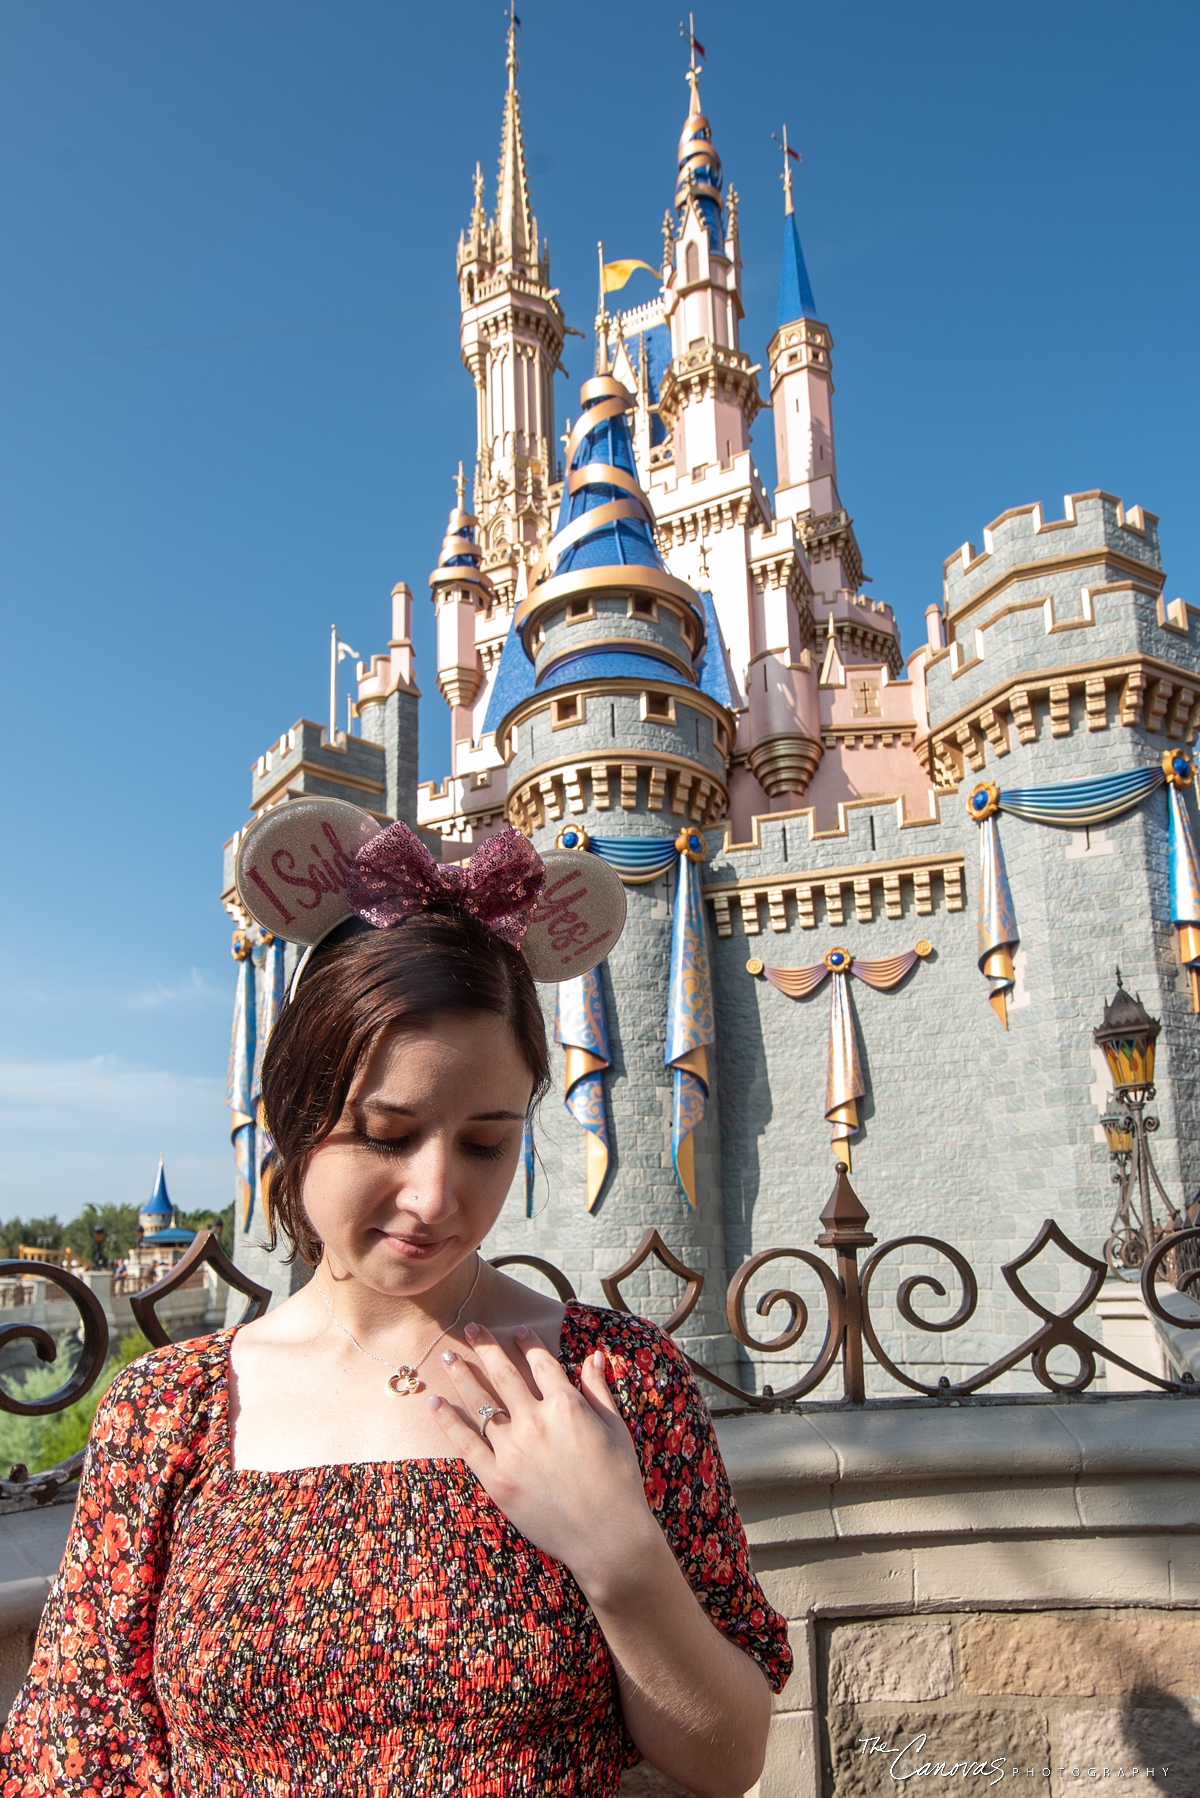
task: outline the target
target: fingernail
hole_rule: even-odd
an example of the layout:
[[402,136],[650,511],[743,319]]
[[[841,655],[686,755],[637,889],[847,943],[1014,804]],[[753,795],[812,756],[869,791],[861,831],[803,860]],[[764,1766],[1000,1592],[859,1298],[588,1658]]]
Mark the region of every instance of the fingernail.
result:
[[472,1321],[465,1324],[465,1333],[468,1338],[473,1341],[480,1335],[480,1326],[476,1323]]
[[443,1352],[441,1359],[448,1366],[457,1362],[458,1358],[455,1352],[451,1350]]
[[429,1395],[427,1402],[431,1410],[435,1411],[439,1409],[443,1402],[440,1396],[436,1395]]
[[601,1350],[596,1350],[593,1356],[593,1365],[598,1369],[603,1369],[605,1365],[605,1353]]
[[520,1324],[516,1329],[514,1333],[516,1340],[523,1342],[529,1338],[530,1332],[527,1326]]

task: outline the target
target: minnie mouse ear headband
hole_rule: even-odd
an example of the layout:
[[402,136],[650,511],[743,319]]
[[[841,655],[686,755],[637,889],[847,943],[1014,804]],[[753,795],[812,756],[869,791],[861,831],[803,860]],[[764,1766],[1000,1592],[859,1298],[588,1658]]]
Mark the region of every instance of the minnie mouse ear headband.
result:
[[610,865],[587,853],[554,851],[541,857],[521,833],[508,827],[479,846],[465,867],[439,864],[403,821],[382,829],[373,816],[342,800],[302,797],[269,810],[247,828],[238,847],[235,875],[240,904],[263,928],[310,951],[343,921],[354,915],[383,930],[429,907],[453,906],[473,916],[510,946],[521,949],[535,982],[557,983],[589,972],[611,951],[625,923],[626,901],[621,881]]

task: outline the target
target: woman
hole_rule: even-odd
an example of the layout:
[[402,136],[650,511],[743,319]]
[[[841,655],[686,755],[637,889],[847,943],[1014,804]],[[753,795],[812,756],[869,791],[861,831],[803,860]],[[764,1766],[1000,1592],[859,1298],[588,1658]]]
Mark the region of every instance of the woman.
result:
[[[315,1793],[608,1798],[641,1756],[702,1798],[734,1798],[761,1772],[771,1699],[790,1669],[785,1627],[754,1580],[706,1406],[671,1339],[647,1322],[574,1301],[563,1306],[510,1279],[479,1257],[517,1168],[526,1116],[549,1083],[545,1026],[527,960],[492,909],[425,869],[426,898],[381,929],[368,923],[380,884],[313,950],[267,1047],[262,1093],[277,1153],[271,1189],[276,1222],[315,1274],[304,1288],[254,1322],[149,1354],[118,1375],[97,1412],[65,1560],[42,1621],[33,1665],[0,1742],[3,1798],[86,1793],[108,1798],[306,1798]],[[412,870],[424,853],[400,824],[376,839]],[[365,878],[367,849],[341,884]],[[499,853],[532,857],[522,838]]]

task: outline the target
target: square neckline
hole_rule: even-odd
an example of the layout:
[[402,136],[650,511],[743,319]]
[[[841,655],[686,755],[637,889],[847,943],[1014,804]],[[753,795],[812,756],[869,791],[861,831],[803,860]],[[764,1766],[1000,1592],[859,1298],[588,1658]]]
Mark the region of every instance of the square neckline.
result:
[[[255,1477],[274,1479],[297,1476],[315,1476],[324,1473],[369,1472],[380,1469],[423,1468],[457,1468],[470,1472],[462,1456],[404,1456],[386,1459],[313,1463],[283,1469],[235,1467],[230,1419],[230,1376],[233,1339],[244,1324],[238,1323],[218,1332],[224,1338],[220,1371],[215,1390],[215,1451],[221,1473],[228,1478]],[[557,1360],[563,1366],[568,1321],[573,1312],[584,1308],[584,1302],[575,1298],[565,1301]]]

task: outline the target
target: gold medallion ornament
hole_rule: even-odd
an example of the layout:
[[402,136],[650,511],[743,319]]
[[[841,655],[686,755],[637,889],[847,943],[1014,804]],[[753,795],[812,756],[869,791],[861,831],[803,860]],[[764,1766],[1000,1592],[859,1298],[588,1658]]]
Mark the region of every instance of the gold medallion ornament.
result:
[[365,1349],[335,1315],[319,1279],[314,1274],[314,1281],[333,1322],[345,1334],[360,1353],[369,1358],[393,1369],[392,1374],[387,1383],[389,1389],[399,1396],[411,1396],[423,1390],[424,1383],[419,1376],[419,1370],[437,1345],[459,1322],[471,1301],[484,1265],[477,1255],[476,1272],[468,1293],[454,1319],[434,1338],[416,1364],[393,1364]]

